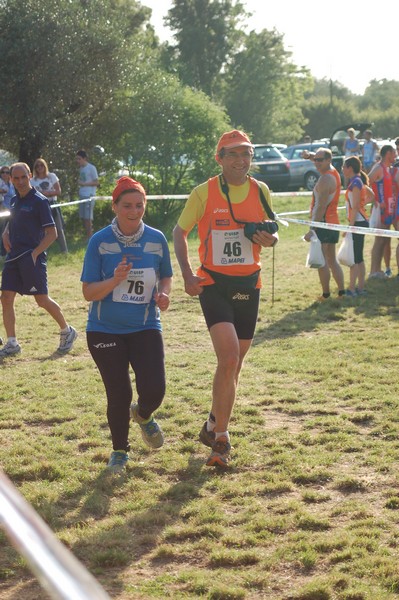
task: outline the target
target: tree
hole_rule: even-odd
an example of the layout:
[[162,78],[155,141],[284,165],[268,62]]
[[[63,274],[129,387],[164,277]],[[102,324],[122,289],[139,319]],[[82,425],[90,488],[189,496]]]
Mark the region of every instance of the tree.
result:
[[156,191],[162,194],[187,192],[190,186],[207,177],[214,168],[214,152],[218,138],[222,132],[230,127],[225,111],[210,100],[204,93],[195,91],[181,83],[176,77],[160,70],[155,63],[146,67],[146,78],[141,80],[140,85],[131,83],[128,91],[125,91],[113,108],[97,127],[105,132],[104,144],[108,143],[108,148],[114,156],[119,156],[132,170],[136,169],[154,176],[158,183],[147,182],[150,191]]
[[320,139],[325,137],[329,138],[334,130],[339,126],[353,122],[362,120],[358,112],[354,103],[349,103],[343,100],[332,99],[325,97],[317,97],[307,101],[303,108],[304,114],[308,121],[306,130],[312,139]]
[[365,91],[364,95],[359,100],[359,109],[377,109],[384,112],[397,106],[399,94],[399,81],[388,80],[386,79],[379,80],[373,79],[369,84]]
[[242,35],[239,25],[240,21],[249,15],[245,11],[242,3],[231,0],[174,0],[173,6],[169,11],[165,21],[174,33],[177,44],[169,46],[169,53],[174,57],[178,72],[183,82],[203,91],[211,97],[215,95],[219,75],[240,43]]
[[[17,0],[4,0],[0,15],[0,54],[2,58],[2,89],[0,97],[0,131],[3,143],[22,160],[30,164],[44,152],[62,155],[86,143],[86,134],[97,116],[108,109],[113,100],[116,90],[125,83],[132,57],[138,47],[132,34],[138,33],[151,12],[132,0],[26,0],[22,3]],[[124,10],[124,19],[119,18],[120,10]]]
[[[131,82],[129,89],[123,93],[113,107],[96,127],[104,132],[104,143],[107,152],[123,160],[130,173],[140,179],[149,194],[179,194],[188,193],[192,187],[215,173],[217,167],[214,157],[217,141],[223,131],[227,130],[231,127],[224,110],[210,100],[204,93],[195,91],[181,83],[178,78],[161,70],[154,64],[146,64],[146,77],[135,85]],[[176,212],[181,210],[181,203],[166,199],[148,206],[153,225],[164,228],[166,219],[175,221]]]
[[295,140],[301,136],[305,122],[301,109],[304,94],[311,85],[311,80],[307,70],[298,68],[289,61],[291,54],[284,49],[283,36],[274,30],[270,31],[265,29],[259,33],[252,31],[246,38],[245,43],[240,51],[236,53],[227,67],[224,82],[222,96],[228,112],[235,126],[241,126],[253,135],[253,140],[257,142],[283,142]]
[[319,79],[313,79],[314,85],[311,91],[305,94],[306,99],[317,97],[331,98],[329,100],[336,99],[350,101],[356,101],[357,96],[346,87],[337,81],[325,78]]

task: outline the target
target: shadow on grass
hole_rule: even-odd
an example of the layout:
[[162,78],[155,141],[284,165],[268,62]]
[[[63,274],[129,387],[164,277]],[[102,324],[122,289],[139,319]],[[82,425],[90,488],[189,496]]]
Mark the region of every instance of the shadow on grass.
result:
[[[190,456],[185,467],[177,471],[174,475],[175,482],[167,490],[160,492],[155,488],[152,498],[143,510],[137,510],[132,506],[130,517],[128,512],[123,512],[123,519],[116,518],[110,525],[92,534],[88,528],[87,535],[71,547],[72,552],[99,578],[110,593],[115,594],[123,589],[123,571],[153,551],[160,542],[159,538],[165,529],[181,518],[181,512],[188,503],[199,497],[202,486],[211,479],[220,475],[216,470],[205,470],[203,459]],[[125,486],[128,480],[143,479],[150,466],[134,464],[121,476],[112,476],[103,471],[93,484],[90,492],[76,517],[76,523],[88,521],[92,518],[102,518],[108,513],[111,501],[116,493]],[[148,481],[148,486],[154,485]],[[101,516],[97,513],[100,508]]]
[[302,310],[291,312],[266,327],[259,327],[255,335],[253,345],[258,345],[267,340],[276,339],[282,339],[314,331],[321,325],[329,322],[341,321],[346,318],[345,313],[352,307],[356,314],[361,314],[367,318],[371,319],[382,316],[395,320],[399,319],[399,308],[398,304],[399,288],[399,277],[385,280],[374,280],[367,282],[367,295],[354,298],[343,297],[341,301],[333,298],[323,303],[315,302]]
[[[181,512],[188,503],[199,497],[202,486],[208,481],[225,473],[214,470],[205,470],[203,459],[190,456],[186,466],[176,471],[174,475],[175,483],[161,493],[155,488],[144,510],[137,510],[132,506],[130,515],[126,506],[123,513],[115,512],[111,513],[111,504],[117,495],[125,502],[130,493],[134,504],[134,493],[129,489],[124,490],[129,482],[136,480],[143,480],[151,465],[135,464],[122,474],[115,476],[103,469],[92,483],[86,481],[80,489],[57,501],[57,520],[59,527],[52,525],[53,532],[66,525],[61,513],[69,512],[73,495],[73,506],[79,507],[77,512],[67,518],[68,526],[84,532],[77,543],[66,544],[72,552],[100,582],[113,598],[124,589],[124,570],[129,568],[143,557],[148,556],[160,543],[159,539],[165,528],[172,525],[181,518]],[[9,600],[19,600],[22,596],[29,600],[38,597],[39,586],[27,569],[22,569],[19,577],[21,585],[15,593],[9,596]],[[93,520],[100,521],[106,517],[111,519],[102,527],[93,527]],[[39,512],[43,513],[43,501]],[[148,486],[154,485],[148,481]]]
[[313,303],[308,307],[302,310],[292,312],[285,315],[285,316],[266,327],[259,327],[254,338],[253,345],[258,345],[267,340],[276,339],[282,339],[313,331],[320,325],[329,321],[341,321],[345,319],[345,312],[347,308],[347,304],[345,300],[339,301],[334,298],[324,303]]

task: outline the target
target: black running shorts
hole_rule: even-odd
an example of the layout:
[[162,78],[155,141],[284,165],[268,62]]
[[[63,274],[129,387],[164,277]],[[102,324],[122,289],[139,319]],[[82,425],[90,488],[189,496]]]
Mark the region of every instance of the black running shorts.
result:
[[203,291],[200,295],[199,298],[208,329],[217,323],[228,322],[234,324],[238,339],[249,340],[253,338],[257,321],[260,293],[260,289],[241,287],[234,284],[234,277],[232,277],[232,283],[223,285],[219,284],[204,286]]
[[326,243],[337,244],[339,240],[339,231],[335,230],[331,230],[322,228],[313,228],[316,233],[319,239],[322,244]]

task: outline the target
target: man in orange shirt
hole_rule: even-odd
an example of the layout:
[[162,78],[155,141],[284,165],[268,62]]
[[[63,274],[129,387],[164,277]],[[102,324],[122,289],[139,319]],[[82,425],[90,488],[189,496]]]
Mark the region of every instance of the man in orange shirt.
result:
[[[307,152],[303,157],[312,160],[315,164],[320,176],[314,188],[311,209],[311,219],[315,221],[335,224],[339,224],[338,212],[337,210],[341,187],[340,175],[331,163],[332,159],[332,154],[330,150],[325,148],[319,148],[315,154]],[[313,229],[320,240],[326,264],[318,269],[319,277],[322,289],[322,296],[318,297],[320,302],[326,300],[330,297],[330,280],[332,275],[338,287],[338,298],[345,296],[344,277],[342,269],[336,258],[336,248],[339,238],[339,231],[320,228]],[[310,241],[313,231],[309,231],[305,236],[305,240]]]
[[[239,375],[244,358],[251,345],[257,320],[260,286],[260,247],[271,247],[276,243],[278,236],[274,222],[269,222],[273,233],[259,229],[259,223],[271,218],[263,201],[270,206],[270,192],[266,185],[248,176],[254,149],[250,140],[243,131],[233,130],[222,135],[218,143],[215,158],[222,170],[221,174],[196,187],[192,192],[174,230],[175,252],[183,275],[186,293],[194,297],[198,295],[217,359],[217,366],[213,381],[213,395],[211,412],[200,433],[200,440],[212,449],[206,465],[226,467],[229,461],[231,448],[228,427],[235,399]],[[201,265],[195,274],[190,263],[187,239],[188,234],[197,223],[200,238],[199,255]],[[257,222],[258,226],[249,240],[244,222]]]

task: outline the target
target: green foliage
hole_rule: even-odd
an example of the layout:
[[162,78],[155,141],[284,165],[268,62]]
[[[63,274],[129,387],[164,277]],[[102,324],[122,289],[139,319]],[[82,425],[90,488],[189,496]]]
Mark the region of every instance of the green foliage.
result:
[[306,69],[297,69],[289,60],[291,54],[284,49],[282,36],[275,31],[262,30],[259,34],[253,31],[246,37],[245,44],[234,56],[226,68],[226,75],[222,93],[223,100],[234,125],[240,125],[253,134],[253,140],[260,143],[270,141],[278,142],[295,141],[300,138],[306,122],[301,111],[303,95],[312,84]]
[[308,122],[306,130],[312,139],[319,139],[325,137],[329,137],[334,130],[341,125],[359,120],[360,117],[356,109],[356,105],[343,100],[319,96],[314,98],[307,100],[303,107],[303,112]]
[[399,110],[397,106],[397,99],[399,92],[399,82],[384,80],[372,80],[366,89],[364,95],[359,96],[352,93],[338,82],[323,79],[315,81],[313,93],[306,95],[306,101],[303,107],[303,113],[309,122],[306,129],[313,139],[328,137],[336,127],[352,121],[360,121],[373,123],[373,133],[375,137],[388,139],[397,137],[399,130]]
[[314,78],[314,85],[313,89],[305,94],[306,100],[316,97],[333,98],[340,99],[338,100],[352,101],[355,99],[355,95],[349,89],[339,82],[337,81],[325,78],[320,79]]
[[[185,86],[174,76],[161,71],[153,62],[147,65],[147,78],[129,92],[120,96],[117,107],[107,113],[99,125],[99,129],[105,131],[104,143],[108,140],[107,151],[111,150],[113,155],[121,157],[125,166],[129,172],[143,183],[148,194],[188,194],[193,187],[213,174],[217,167],[214,157],[215,148],[220,134],[231,126],[223,109],[215,104],[202,92],[195,91]],[[173,200],[166,199],[148,207],[159,226],[163,223],[166,215],[173,220],[179,209]]]
[[390,139],[388,138],[395,139],[399,134],[399,108],[397,104],[384,111],[375,109],[369,109],[365,110],[365,113],[373,124],[373,135],[377,136],[381,138]]
[[369,84],[365,91],[364,95],[359,99],[359,106],[361,110],[370,109],[377,109],[382,112],[386,111],[397,106],[397,102],[399,94],[399,81],[385,80],[387,79],[377,80],[373,79]]
[[175,56],[171,66],[176,66],[183,82],[188,85],[201,90],[212,98],[215,94],[218,79],[224,67],[242,41],[243,37],[239,23],[247,16],[243,3],[232,0],[174,0],[171,8],[165,21],[172,31],[177,42],[175,46],[170,45],[168,50],[169,56]]
[[[136,2],[99,0],[95,3],[76,0],[28,0],[22,4],[16,0],[6,0],[0,14],[0,51],[3,67],[3,84],[0,99],[0,128],[3,142],[24,161],[32,164],[33,160],[43,153],[50,155],[61,165],[61,158],[73,153],[73,148],[93,142],[92,122],[95,116],[107,110],[112,102],[115,91],[125,83],[134,50],[133,35],[137,35],[142,24],[149,15],[149,11],[140,7]],[[122,8],[126,13],[126,19],[122,20],[116,18]]]

